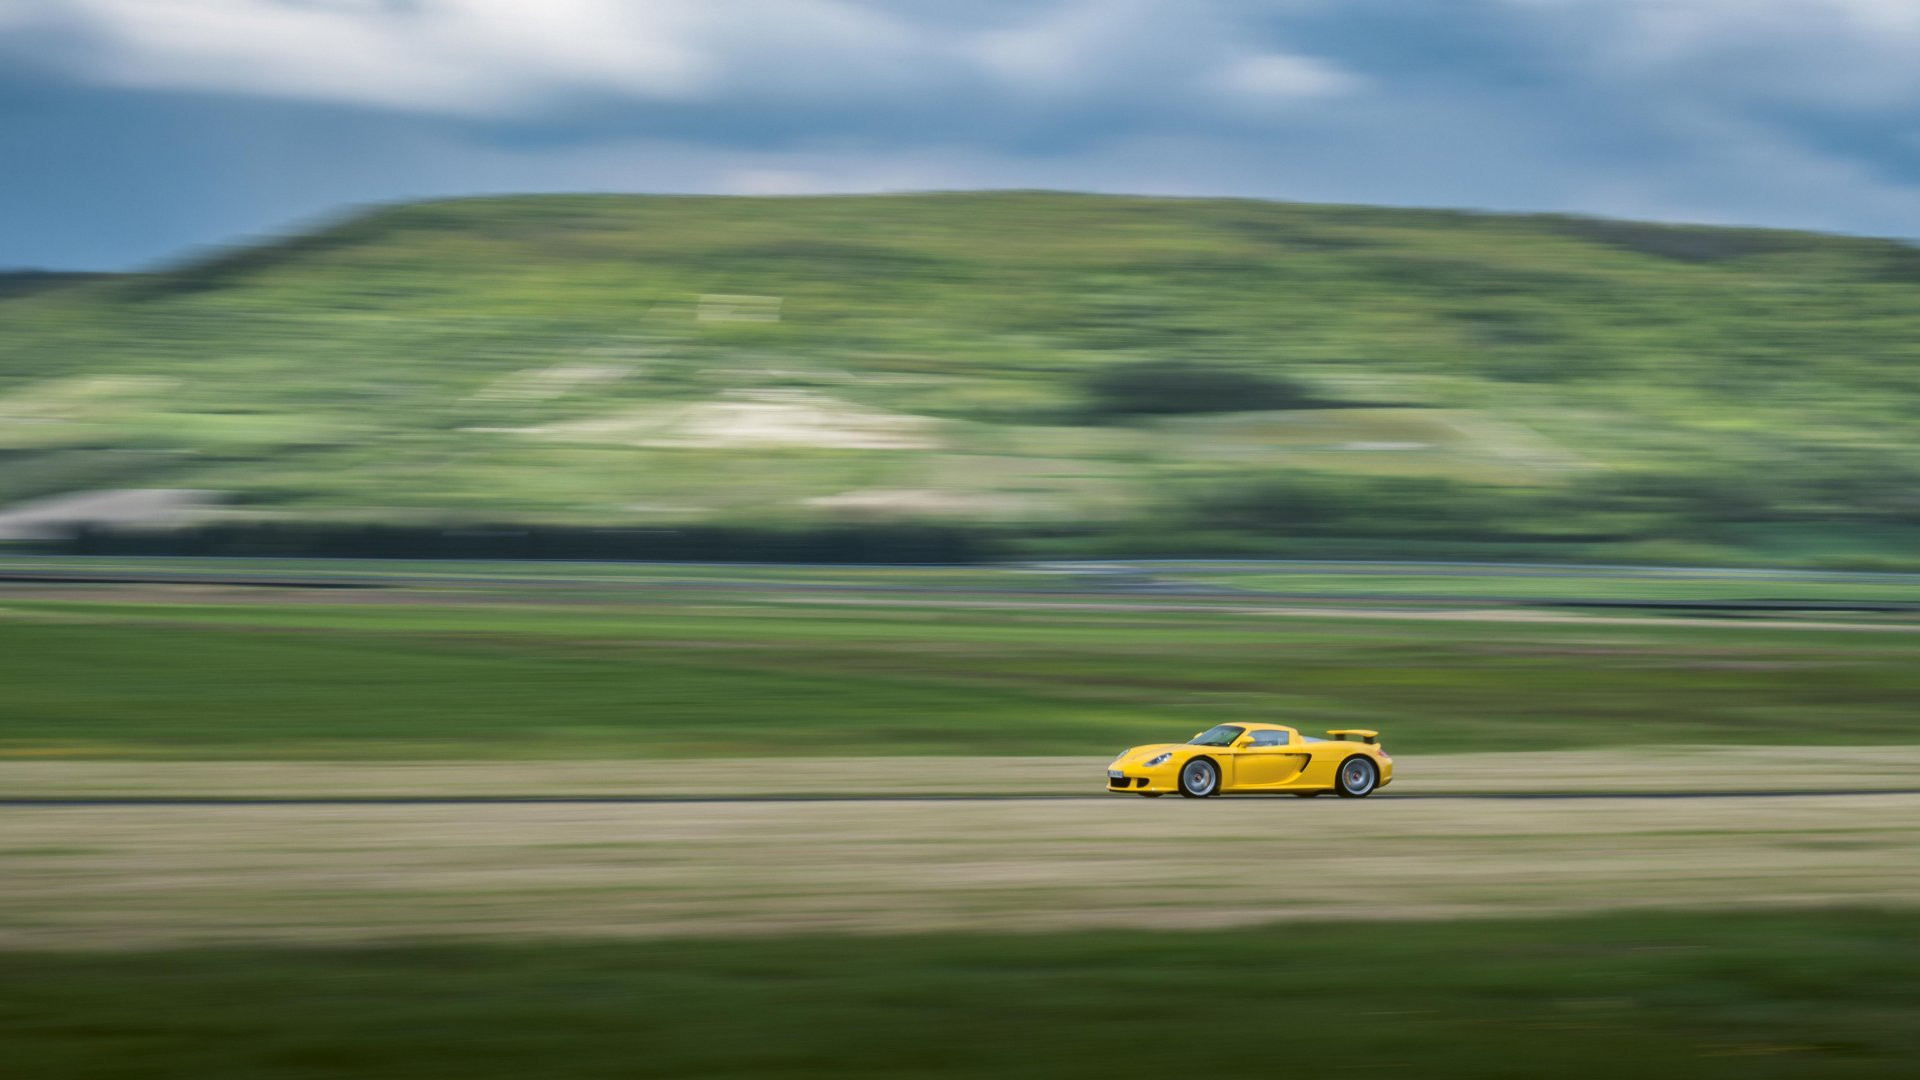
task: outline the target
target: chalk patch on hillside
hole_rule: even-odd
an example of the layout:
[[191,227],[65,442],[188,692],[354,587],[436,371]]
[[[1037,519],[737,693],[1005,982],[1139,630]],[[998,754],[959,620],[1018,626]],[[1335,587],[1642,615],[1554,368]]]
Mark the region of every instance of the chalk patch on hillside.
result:
[[62,538],[82,526],[105,527],[161,527],[186,524],[219,503],[218,492],[188,489],[119,489],[72,493],[31,500],[0,509],[0,540],[34,540]]
[[1019,510],[1024,507],[1026,500],[1014,496],[983,493],[926,489],[873,489],[852,490],[802,500],[802,504],[812,507],[847,511],[923,515],[965,515],[988,514]]
[[616,381],[631,373],[628,365],[600,364],[564,364],[543,368],[530,368],[510,373],[489,383],[471,396],[469,400],[495,402],[526,402],[550,400],[584,387]]
[[736,392],[712,401],[677,407],[646,407],[605,416],[509,430],[522,434],[561,440],[611,442],[643,447],[678,448],[808,448],[906,450],[933,448],[936,421],[928,417],[878,411],[823,394],[801,390],[756,390]]
[[1454,412],[1443,415],[1441,419],[1483,452],[1529,467],[1548,469],[1573,469],[1590,467],[1592,463],[1534,429],[1515,421],[1495,419],[1481,413]]
[[32,384],[9,395],[0,396],[0,421],[41,422],[81,419],[102,408],[113,409],[124,408],[129,399],[150,398],[179,386],[179,379],[163,376],[121,375],[93,375],[64,378]]
[[924,449],[935,445],[929,436],[935,422],[926,417],[868,409],[826,395],[805,391],[754,391],[690,408],[681,416],[676,432],[653,444],[717,447],[804,446],[856,449]]

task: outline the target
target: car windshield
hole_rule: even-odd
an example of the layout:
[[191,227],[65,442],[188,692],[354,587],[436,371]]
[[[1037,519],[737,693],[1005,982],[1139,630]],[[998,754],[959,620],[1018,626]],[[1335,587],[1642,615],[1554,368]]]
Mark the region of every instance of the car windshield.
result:
[[1232,725],[1218,725],[1196,736],[1190,741],[1189,745],[1220,747],[1230,746],[1244,731],[1243,727]]

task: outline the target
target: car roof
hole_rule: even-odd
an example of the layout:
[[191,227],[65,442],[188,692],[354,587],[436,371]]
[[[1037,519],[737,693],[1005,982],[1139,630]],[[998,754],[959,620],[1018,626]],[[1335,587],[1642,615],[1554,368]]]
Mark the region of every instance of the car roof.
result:
[[1275,730],[1290,731],[1297,731],[1293,727],[1268,723],[1244,723],[1233,725],[1242,727],[1247,731]]

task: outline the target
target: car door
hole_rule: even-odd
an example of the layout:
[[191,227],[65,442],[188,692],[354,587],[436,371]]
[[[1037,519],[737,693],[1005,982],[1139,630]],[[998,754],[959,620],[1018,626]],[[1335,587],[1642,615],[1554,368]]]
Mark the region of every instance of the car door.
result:
[[1283,787],[1298,778],[1309,758],[1305,748],[1293,743],[1294,733],[1283,730],[1259,730],[1251,733],[1243,745],[1236,747],[1232,756],[1233,766],[1232,786],[1236,789],[1251,790]]

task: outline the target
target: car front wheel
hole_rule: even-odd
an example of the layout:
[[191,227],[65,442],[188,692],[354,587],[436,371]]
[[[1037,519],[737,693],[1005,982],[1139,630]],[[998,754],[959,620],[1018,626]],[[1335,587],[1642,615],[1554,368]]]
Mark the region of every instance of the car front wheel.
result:
[[1179,776],[1179,787],[1181,795],[1191,798],[1204,798],[1216,794],[1219,787],[1219,768],[1210,760],[1201,758],[1189,762],[1182,767]]
[[1369,758],[1355,756],[1344,761],[1339,769],[1337,792],[1341,797],[1358,798],[1365,797],[1373,792],[1378,783],[1378,768]]

